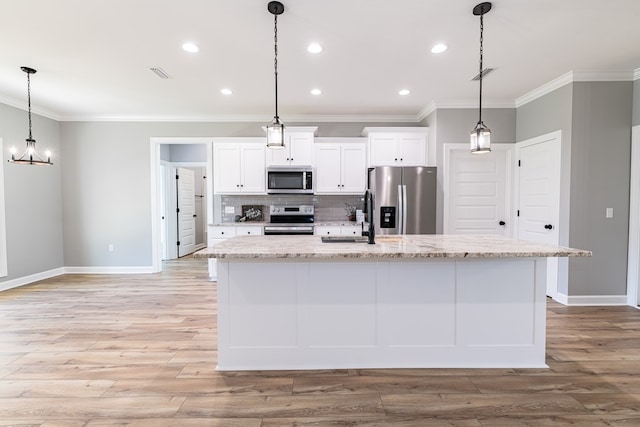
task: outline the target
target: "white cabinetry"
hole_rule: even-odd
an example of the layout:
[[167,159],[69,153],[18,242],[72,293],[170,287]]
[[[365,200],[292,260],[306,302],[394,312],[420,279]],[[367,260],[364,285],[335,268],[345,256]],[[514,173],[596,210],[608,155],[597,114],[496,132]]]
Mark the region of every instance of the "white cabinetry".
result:
[[361,236],[362,232],[362,225],[327,225],[325,226],[314,226],[314,234],[322,236]]
[[214,142],[214,192],[226,194],[243,193],[262,194],[266,193],[265,178],[265,143],[261,138],[258,143],[255,139],[250,142]]
[[[208,231],[208,241],[207,243],[209,247],[214,246],[228,239],[236,236],[253,235],[263,235],[263,227],[258,225],[243,225],[233,226],[219,225],[221,226],[210,225]],[[209,258],[208,262],[209,278],[214,281],[217,280],[217,258]]]
[[310,166],[313,164],[313,149],[314,137],[317,131],[317,127],[291,127],[285,129],[285,149],[267,149],[266,162],[267,166],[291,166],[295,165]]
[[364,192],[366,185],[366,138],[318,138],[315,144],[315,194],[360,194]]
[[428,128],[378,128],[368,127],[363,130],[363,136],[368,136],[369,150],[369,166],[427,166]]

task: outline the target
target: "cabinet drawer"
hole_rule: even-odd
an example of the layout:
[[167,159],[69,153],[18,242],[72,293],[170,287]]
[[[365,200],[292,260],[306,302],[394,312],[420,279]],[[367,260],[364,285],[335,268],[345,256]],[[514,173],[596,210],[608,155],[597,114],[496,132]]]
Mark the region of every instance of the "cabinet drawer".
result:
[[209,238],[230,238],[236,236],[236,227],[232,226],[213,226],[209,228]]
[[236,228],[236,235],[240,236],[247,235],[262,235],[263,233],[263,227],[259,226],[239,226],[237,227]]
[[354,236],[360,236],[362,233],[362,227],[360,226],[343,226],[341,230],[341,234],[343,235]]
[[314,234],[323,236],[330,235],[337,236],[341,235],[341,227],[339,226],[315,226],[314,229]]

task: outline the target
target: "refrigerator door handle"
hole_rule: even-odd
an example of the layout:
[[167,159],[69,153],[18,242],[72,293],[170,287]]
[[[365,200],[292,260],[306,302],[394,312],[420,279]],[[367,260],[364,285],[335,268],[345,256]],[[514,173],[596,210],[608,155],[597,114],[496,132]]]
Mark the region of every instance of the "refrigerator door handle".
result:
[[398,212],[396,212],[396,213],[398,220],[397,231],[398,229],[398,234],[402,234],[402,232],[404,225],[403,220],[404,194],[402,190],[403,190],[403,185],[398,185],[398,201],[397,206]]
[[406,185],[402,185],[403,200],[402,211],[402,227],[401,234],[406,234],[407,230],[407,200]]

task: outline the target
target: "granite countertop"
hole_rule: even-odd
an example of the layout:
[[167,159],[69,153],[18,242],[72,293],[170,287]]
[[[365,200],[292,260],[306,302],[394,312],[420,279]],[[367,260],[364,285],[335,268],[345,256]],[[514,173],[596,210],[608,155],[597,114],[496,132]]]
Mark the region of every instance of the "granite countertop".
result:
[[196,252],[193,257],[200,258],[248,259],[300,258],[307,259],[341,259],[348,258],[357,259],[430,258],[499,258],[522,257],[591,257],[591,251],[540,244],[494,236],[464,235],[415,235],[393,236],[376,236],[376,245],[364,243],[322,243],[320,236],[241,236],[232,238],[214,246]]

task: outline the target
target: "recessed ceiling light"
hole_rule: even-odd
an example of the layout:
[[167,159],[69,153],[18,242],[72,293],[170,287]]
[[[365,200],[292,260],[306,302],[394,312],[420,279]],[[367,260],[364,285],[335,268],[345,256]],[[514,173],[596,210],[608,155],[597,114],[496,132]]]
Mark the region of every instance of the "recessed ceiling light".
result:
[[185,43],[182,45],[182,49],[190,53],[196,53],[199,51],[199,47],[196,45],[192,43]]
[[319,89],[315,88],[310,91],[310,93],[313,95],[317,95],[315,96],[322,94],[322,91]]
[[405,96],[410,94],[410,90],[406,89],[403,89],[399,91],[398,94],[402,96]]
[[431,48],[431,52],[435,54],[443,53],[444,52],[448,49],[447,45],[446,45],[442,43],[438,43]]
[[222,88],[220,92],[224,95],[232,95],[232,93],[233,93],[231,89],[227,88]]
[[323,49],[321,45],[317,43],[311,43],[307,48],[308,52],[316,54],[322,52]]

